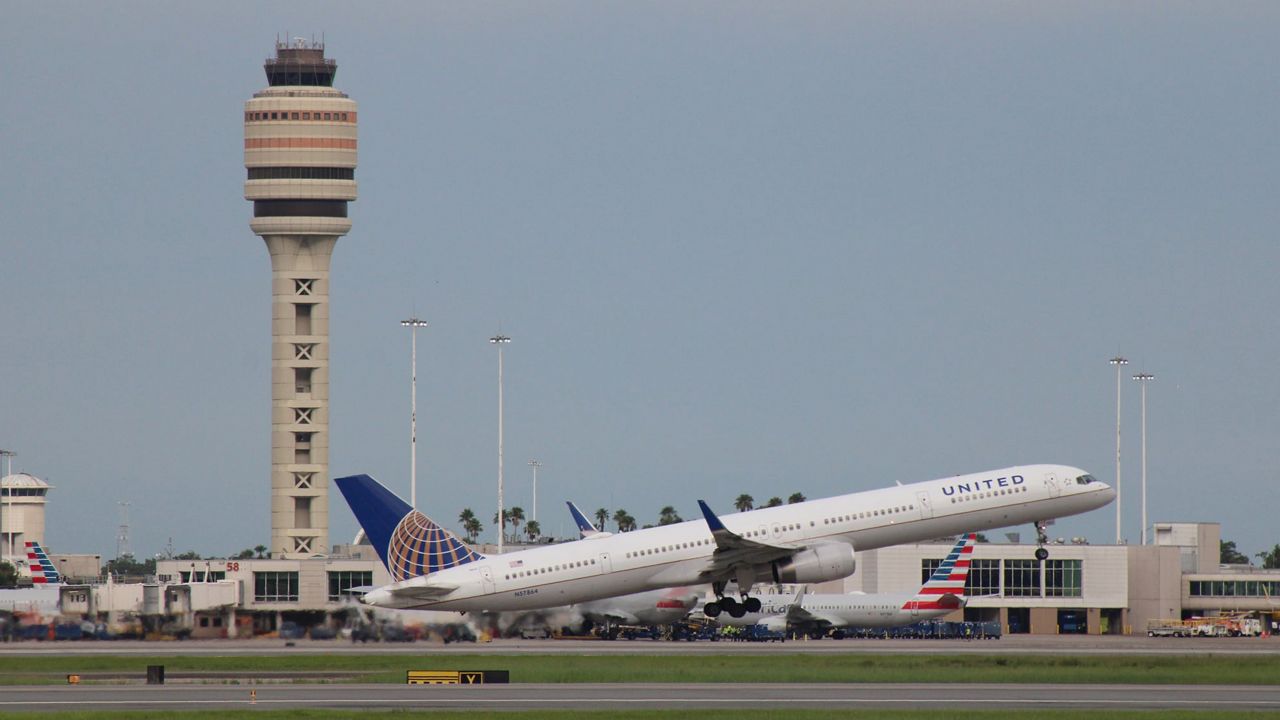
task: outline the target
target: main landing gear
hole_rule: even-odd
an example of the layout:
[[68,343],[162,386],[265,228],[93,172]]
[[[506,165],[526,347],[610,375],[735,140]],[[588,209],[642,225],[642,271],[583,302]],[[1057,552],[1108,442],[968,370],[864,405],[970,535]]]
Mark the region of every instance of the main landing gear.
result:
[[716,618],[723,612],[734,618],[740,618],[749,613],[756,613],[761,610],[762,604],[759,598],[747,596],[744,592],[741,603],[730,596],[726,597],[723,592],[725,583],[713,583],[713,592],[717,595],[717,600],[706,604],[703,609],[704,615],[709,618]]
[[1044,546],[1048,541],[1046,530],[1047,523],[1044,521],[1037,521],[1034,523],[1037,533],[1037,548],[1035,552],[1035,556],[1036,560],[1042,562],[1046,560],[1049,555],[1048,551]]

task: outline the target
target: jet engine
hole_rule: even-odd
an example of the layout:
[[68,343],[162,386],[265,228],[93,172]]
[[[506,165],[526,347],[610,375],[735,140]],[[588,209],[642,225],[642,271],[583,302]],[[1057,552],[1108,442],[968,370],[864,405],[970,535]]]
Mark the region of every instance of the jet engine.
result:
[[772,563],[773,580],[777,583],[817,583],[844,578],[854,573],[856,566],[854,548],[850,545],[843,543],[824,543],[798,553],[787,560]]

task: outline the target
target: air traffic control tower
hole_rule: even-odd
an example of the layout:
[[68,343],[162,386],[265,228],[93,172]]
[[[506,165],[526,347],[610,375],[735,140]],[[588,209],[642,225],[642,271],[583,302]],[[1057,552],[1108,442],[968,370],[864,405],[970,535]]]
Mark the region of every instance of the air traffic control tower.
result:
[[354,175],[357,158],[357,106],[348,96],[332,87],[337,64],[324,56],[324,44],[298,39],[276,45],[276,56],[264,62],[269,86],[244,104],[245,199],[253,202],[252,231],[266,242],[272,267],[271,557],[295,559],[327,554],[329,518],[329,295],[330,259],[336,240],[351,229],[346,206],[358,196]]

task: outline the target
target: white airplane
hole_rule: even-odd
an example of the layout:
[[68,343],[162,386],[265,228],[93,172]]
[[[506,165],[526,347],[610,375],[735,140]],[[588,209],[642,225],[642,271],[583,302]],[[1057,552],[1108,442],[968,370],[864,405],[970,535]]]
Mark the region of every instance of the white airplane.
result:
[[59,614],[61,576],[41,545],[35,541],[25,541],[26,561],[17,560],[16,564],[20,577],[29,577],[32,583],[31,587],[0,590],[0,609],[13,613],[28,613],[44,617],[51,617]]
[[[701,500],[703,519],[492,556],[481,555],[365,474],[334,480],[396,582],[365,594],[361,601],[377,606],[462,611],[494,611],[544,608],[668,587],[711,584],[718,608],[734,617],[761,610],[760,600],[748,594],[759,579],[782,583],[816,583],[847,577],[855,570],[854,548],[871,549],[960,533],[1033,522],[1044,545],[1046,521],[1103,507],[1115,498],[1114,489],[1078,468],[1059,465],[1026,465],[744,512],[720,518]],[[743,601],[723,595],[729,581],[735,581]],[[1042,546],[1036,556],[1048,557]]]
[[805,594],[803,587],[794,598],[779,596],[772,599],[762,599],[763,607],[759,613],[750,613],[740,618],[719,619],[720,624],[734,626],[762,625],[770,630],[784,632],[791,628],[819,638],[832,628],[880,628],[897,627],[940,617],[965,606],[966,601],[965,590],[976,534],[970,533],[959,540],[948,555],[917,592],[903,593]]

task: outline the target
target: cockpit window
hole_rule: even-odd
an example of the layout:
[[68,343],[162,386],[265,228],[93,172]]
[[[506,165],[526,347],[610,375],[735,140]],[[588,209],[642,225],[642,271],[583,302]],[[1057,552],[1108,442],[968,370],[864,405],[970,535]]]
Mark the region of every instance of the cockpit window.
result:
[[1076,479],[1077,484],[1086,485],[1094,482],[1097,480],[1091,475],[1088,474],[1080,476]]

